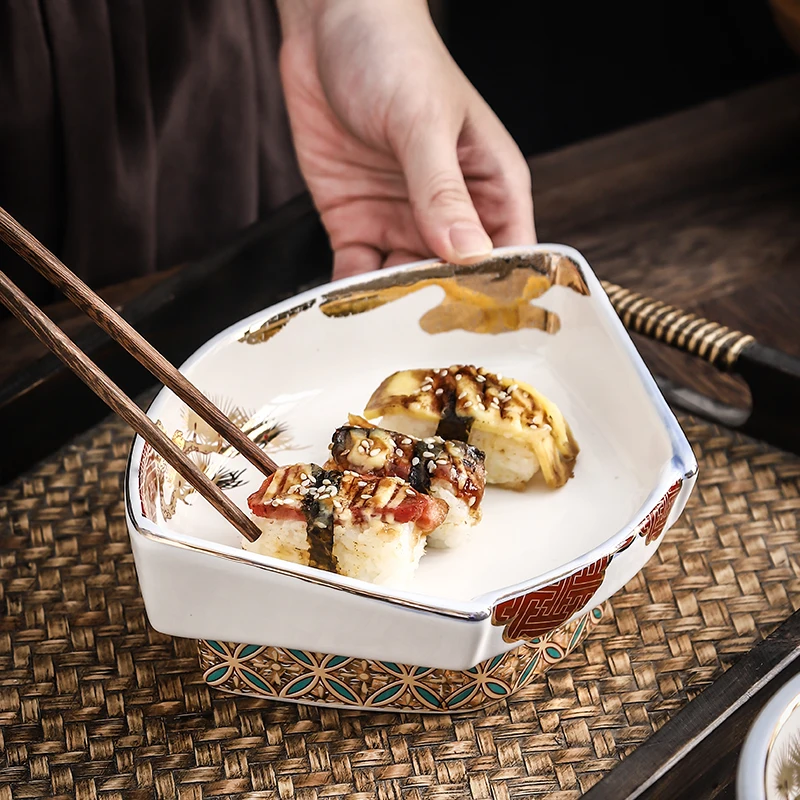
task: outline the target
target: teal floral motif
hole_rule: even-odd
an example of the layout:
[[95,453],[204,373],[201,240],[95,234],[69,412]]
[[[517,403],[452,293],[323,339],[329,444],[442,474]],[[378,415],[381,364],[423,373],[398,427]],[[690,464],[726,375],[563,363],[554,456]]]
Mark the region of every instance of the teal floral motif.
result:
[[481,706],[501,699],[511,694],[513,690],[513,684],[504,679],[503,674],[498,669],[508,655],[500,655],[465,672],[474,679],[467,686],[456,692],[446,699],[447,707],[452,710],[457,710],[479,697]]
[[214,653],[218,657],[223,659],[222,663],[218,663],[204,670],[204,680],[212,686],[218,686],[232,682],[237,688],[246,687],[253,691],[272,696],[277,694],[273,686],[252,668],[248,668],[247,663],[258,657],[266,648],[253,645],[231,645],[223,642],[213,641],[204,642]]
[[326,702],[348,705],[361,705],[361,697],[348,686],[347,682],[337,677],[338,673],[348,666],[352,660],[343,656],[314,654],[306,651],[286,650],[289,657],[306,670],[304,674],[281,689],[279,693],[281,697],[297,697],[310,695],[319,699],[328,698]]
[[593,609],[589,614],[466,670],[446,670],[314,653],[292,649],[231,644],[217,641],[200,641],[199,648],[204,680],[212,686],[227,691],[304,703],[413,712],[464,712],[485,707],[507,698],[563,659],[582,643],[591,630],[603,617],[602,609]]
[[385,662],[378,662],[378,667],[385,672],[390,681],[386,686],[366,699],[364,705],[379,707],[390,703],[396,707],[417,707],[421,705],[428,710],[436,710],[444,708],[441,696],[434,690],[433,686],[426,683],[425,678],[433,674],[435,670]]

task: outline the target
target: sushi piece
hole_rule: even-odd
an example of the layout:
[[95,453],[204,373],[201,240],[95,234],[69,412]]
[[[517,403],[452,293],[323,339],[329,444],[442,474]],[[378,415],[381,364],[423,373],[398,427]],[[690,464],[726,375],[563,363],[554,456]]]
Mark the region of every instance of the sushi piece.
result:
[[406,481],[417,491],[445,501],[448,507],[447,518],[428,535],[428,546],[436,548],[450,548],[460,546],[469,536],[472,529],[481,519],[481,506],[486,480],[483,452],[465,442],[444,440],[436,435],[422,440],[375,426],[365,419],[350,415],[350,424],[337,429],[332,437],[330,461],[325,465],[337,469],[355,471],[366,475],[398,477]]
[[252,517],[263,533],[255,543],[245,542],[243,547],[254,552],[380,584],[405,584],[413,576],[424,550],[427,535],[441,524],[447,513],[447,503],[416,491],[400,478],[360,475],[352,471],[326,470],[314,464],[296,464],[278,470],[264,481],[260,488],[247,499]]
[[363,416],[370,420],[380,418],[380,426],[423,439],[436,435],[446,439],[465,441],[484,452],[487,483],[521,489],[539,470],[550,488],[562,487],[572,475],[579,448],[562,414],[554,404],[528,385],[469,365],[455,365],[444,369],[417,369],[398,372],[385,379],[369,400]]

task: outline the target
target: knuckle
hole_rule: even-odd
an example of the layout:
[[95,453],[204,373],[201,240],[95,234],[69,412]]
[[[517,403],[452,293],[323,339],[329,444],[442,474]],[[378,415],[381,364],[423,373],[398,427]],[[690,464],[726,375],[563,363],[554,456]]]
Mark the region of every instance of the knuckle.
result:
[[463,204],[469,202],[469,198],[462,181],[452,175],[440,174],[432,177],[428,184],[427,201],[430,206],[454,206]]

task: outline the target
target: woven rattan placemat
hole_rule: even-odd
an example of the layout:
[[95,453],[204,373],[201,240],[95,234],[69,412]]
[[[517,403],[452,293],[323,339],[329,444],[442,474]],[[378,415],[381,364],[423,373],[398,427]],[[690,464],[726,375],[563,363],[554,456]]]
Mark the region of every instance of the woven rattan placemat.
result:
[[800,507],[800,459],[691,418],[681,419],[700,461],[700,480],[688,508],[647,567],[612,600],[604,622],[595,629],[585,647],[555,666],[542,680],[488,711],[453,718],[319,710],[219,694],[202,683],[194,642],[157,634],[147,624],[125,526],[121,486],[131,434],[123,424],[111,419],[0,491],[0,790],[0,800],[57,796],[85,798],[205,798],[209,797],[318,798],[445,798],[577,797],[800,605],[800,545],[796,517]]

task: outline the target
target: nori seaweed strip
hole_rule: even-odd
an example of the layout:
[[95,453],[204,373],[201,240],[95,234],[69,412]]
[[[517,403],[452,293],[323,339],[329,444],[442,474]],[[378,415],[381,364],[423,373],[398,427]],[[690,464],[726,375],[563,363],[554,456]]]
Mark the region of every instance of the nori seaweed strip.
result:
[[436,435],[446,440],[467,442],[470,434],[472,425],[474,421],[472,417],[461,417],[455,413],[454,404],[446,404],[442,410],[442,415],[436,430]]
[[440,380],[439,385],[444,391],[441,403],[441,416],[435,434],[445,440],[468,442],[473,421],[473,417],[460,417],[455,410],[457,400],[456,395],[457,385],[453,376],[449,374],[444,381]]
[[[429,452],[429,445],[421,440],[414,443],[412,454],[412,462],[408,478],[408,482],[414,490],[424,494],[428,494],[430,486],[430,473],[428,472],[426,459],[422,456],[425,451]],[[413,463],[413,458],[417,459],[417,464]]]
[[[332,551],[333,547],[334,509],[332,500],[328,499],[320,503],[316,496],[316,492],[310,492],[304,497],[303,506],[307,524],[307,540],[309,544],[309,565],[316,568],[337,572],[337,567],[336,559]],[[343,474],[338,471],[325,471],[317,467],[312,474],[317,490],[323,489],[323,480],[327,479],[338,489]]]

